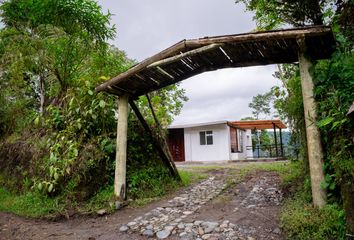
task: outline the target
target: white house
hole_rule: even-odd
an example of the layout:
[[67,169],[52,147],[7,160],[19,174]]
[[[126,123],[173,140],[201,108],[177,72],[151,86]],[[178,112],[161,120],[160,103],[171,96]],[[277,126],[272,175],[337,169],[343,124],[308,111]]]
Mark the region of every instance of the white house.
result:
[[169,126],[168,131],[168,142],[171,153],[173,157],[174,161],[184,161],[188,162],[195,161],[217,161],[238,160],[242,160],[253,157],[252,139],[251,132],[252,129],[280,128],[285,128],[285,125],[278,120],[257,120],[253,121],[236,121],[234,122],[224,121],[213,122],[194,124]]

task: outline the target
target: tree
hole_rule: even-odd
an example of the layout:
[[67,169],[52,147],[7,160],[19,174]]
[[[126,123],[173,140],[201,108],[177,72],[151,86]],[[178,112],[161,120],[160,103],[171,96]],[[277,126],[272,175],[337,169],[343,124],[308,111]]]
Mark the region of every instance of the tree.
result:
[[297,27],[308,25],[322,25],[324,22],[326,17],[334,11],[332,7],[335,1],[327,0],[302,0],[298,1],[290,0],[236,0],[236,4],[241,2],[245,4],[248,11],[253,11],[255,14],[254,18],[256,21],[258,28],[268,30],[281,27],[282,26],[290,24],[291,25]]
[[271,107],[270,105],[272,101],[273,97],[272,93],[271,91],[264,94],[258,94],[252,98],[252,102],[248,104],[250,105],[249,106],[252,110],[253,108],[252,113],[255,119],[258,120],[261,114],[264,114],[264,117],[266,117],[270,115],[271,113]]

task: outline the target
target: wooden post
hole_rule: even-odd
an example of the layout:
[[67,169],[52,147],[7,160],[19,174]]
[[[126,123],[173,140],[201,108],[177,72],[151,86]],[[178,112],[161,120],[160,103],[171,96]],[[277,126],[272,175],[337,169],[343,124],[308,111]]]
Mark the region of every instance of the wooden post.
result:
[[[180,181],[181,180],[180,176],[171,156],[172,155],[168,153],[168,147],[165,147],[161,146],[161,142],[155,137],[151,129],[140,112],[138,108],[132,99],[131,100],[130,98],[129,103],[140,122],[147,133],[150,137],[152,141],[152,143],[156,148],[161,159],[163,163],[169,170],[172,176],[176,179]],[[163,142],[164,145],[167,146],[167,142]]]
[[279,155],[278,151],[277,136],[276,130],[276,126],[273,122],[274,137],[275,145],[275,149],[276,153],[275,156],[277,159]]
[[282,139],[282,130],[283,129],[279,128],[280,142],[281,153],[281,157],[284,157],[283,140]]
[[114,187],[114,193],[119,199],[119,201],[124,201],[126,198],[126,170],[127,148],[127,141],[128,119],[128,95],[120,95],[118,102],[118,118],[117,133],[116,156],[115,174]]
[[301,50],[299,52],[299,59],[301,82],[303,99],[306,130],[307,142],[309,165],[310,169],[311,183],[313,202],[314,205],[321,208],[326,204],[326,191],[320,186],[322,181],[324,183],[323,156],[323,152],[321,143],[320,132],[316,124],[317,115],[316,108],[316,104],[313,95],[314,83],[313,85],[312,77],[309,70],[312,65],[310,61],[305,57],[306,47],[304,38],[298,39],[298,42]]

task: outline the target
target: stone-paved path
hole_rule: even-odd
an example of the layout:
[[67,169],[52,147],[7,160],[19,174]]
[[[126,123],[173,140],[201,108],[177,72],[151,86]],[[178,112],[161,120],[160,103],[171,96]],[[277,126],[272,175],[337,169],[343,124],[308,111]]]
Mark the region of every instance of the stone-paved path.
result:
[[[223,239],[227,240],[240,239],[277,239],[281,238],[281,230],[277,227],[271,230],[271,234],[255,234],[260,230],[254,225],[241,225],[236,222],[233,222],[224,218],[220,221],[210,221],[203,218],[198,219],[196,216],[200,212],[208,212],[208,201],[214,199],[225,189],[226,185],[223,180],[216,180],[215,177],[211,177],[204,181],[177,197],[176,197],[163,206],[154,209],[121,226],[119,230],[128,234],[136,233],[150,238],[165,239],[200,240],[205,239]],[[279,206],[282,198],[281,193],[274,184],[274,179],[268,176],[261,176],[253,185],[250,191],[245,191],[238,197],[234,199],[232,205],[237,206],[232,209],[233,215],[238,215],[238,209],[247,209],[250,213],[268,206]]]

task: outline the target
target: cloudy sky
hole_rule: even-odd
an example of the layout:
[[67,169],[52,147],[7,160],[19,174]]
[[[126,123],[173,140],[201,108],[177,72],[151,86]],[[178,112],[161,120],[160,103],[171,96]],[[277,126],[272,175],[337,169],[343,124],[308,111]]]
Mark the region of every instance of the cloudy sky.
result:
[[[183,39],[198,38],[206,36],[212,36],[241,33],[252,31],[255,27],[251,13],[245,12],[243,4],[235,4],[233,0],[118,0],[98,0],[105,11],[109,10],[113,14],[111,22],[117,26],[117,36],[112,43],[119,48],[127,53],[128,57],[141,61]],[[182,109],[182,113],[175,118],[174,124],[206,122],[224,120],[238,120],[243,117],[252,116],[248,104],[254,95],[268,91],[273,86],[280,83],[271,75],[277,67],[274,65],[267,66],[229,69],[225,69],[201,74],[183,81],[181,85],[186,91],[189,100]]]

